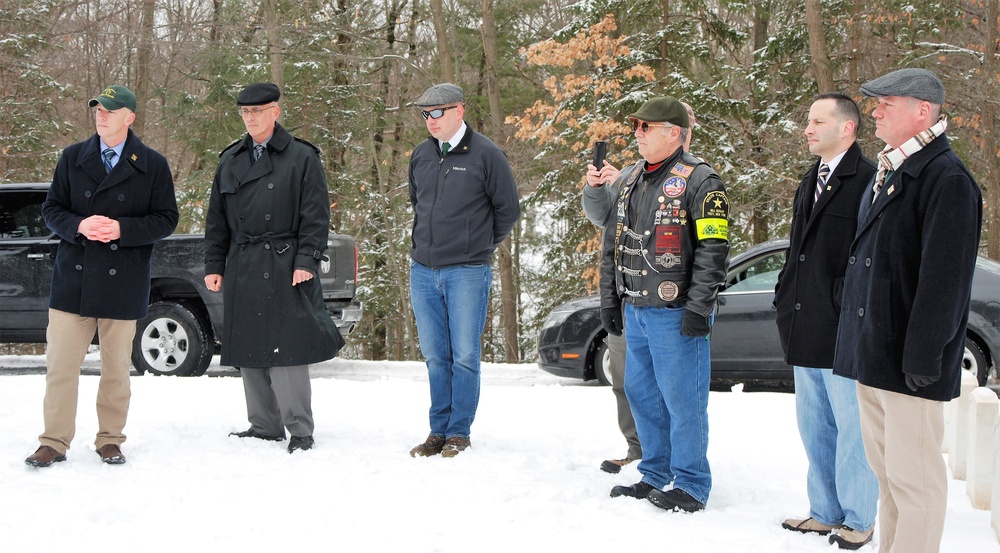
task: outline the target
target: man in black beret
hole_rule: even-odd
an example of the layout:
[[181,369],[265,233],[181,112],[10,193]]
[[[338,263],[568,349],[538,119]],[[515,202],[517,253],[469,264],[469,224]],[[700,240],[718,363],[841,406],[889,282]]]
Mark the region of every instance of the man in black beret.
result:
[[[728,199],[722,181],[708,164],[683,150],[691,122],[686,107],[673,97],[658,97],[647,102],[629,117],[642,160],[622,170],[612,185],[618,190],[613,219],[605,223],[600,284],[602,325],[610,335],[625,334],[627,351],[624,385],[642,448],[642,459],[637,467],[643,478],[633,485],[613,487],[611,497],[645,498],[663,510],[692,512],[704,509],[713,484],[707,456],[710,367],[709,335],[717,294],[725,279],[728,251]],[[595,169],[588,172],[588,184],[600,183],[608,176]]]
[[878,172],[861,200],[857,230],[849,252],[833,373],[856,380],[865,453],[879,481],[880,551],[922,553],[939,551],[947,503],[947,470],[940,450],[944,432],[943,403],[958,397],[970,298],[982,218],[981,191],[964,164],[952,151],[946,136],[947,118],[940,114],[945,90],[935,74],[925,69],[902,69],[863,84],[861,92],[878,100],[874,110],[875,134],[887,144],[878,157]]
[[39,436],[40,448],[24,461],[29,465],[42,468],[64,460],[74,437],[80,366],[96,331],[100,337],[101,375],[97,398],[98,431],[94,445],[103,462],[114,465],[126,463],[120,447],[127,437],[123,434],[130,403],[129,371],[136,321],[148,315],[151,257],[154,244],[172,233],[179,221],[171,172],[165,157],[142,143],[130,128],[136,118],[136,97],[127,87],[112,84],[88,102],[95,117],[96,133],[87,140],[67,147],[60,158],[42,210],[46,224],[59,238],[50,292],[46,356],[47,372],[44,405],[44,432]]
[[213,184],[206,225],[205,285],[210,291],[224,293],[221,364],[240,368],[244,384],[250,428],[230,435],[274,441],[284,440],[286,428],[291,436],[287,452],[310,449],[314,445],[309,364],[333,358],[344,342],[325,309],[317,273],[328,243],[330,208],[326,179],[317,147],[292,136],[277,122],[281,113],[279,88],[270,82],[248,85],[237,97],[238,112],[248,133],[222,151]]

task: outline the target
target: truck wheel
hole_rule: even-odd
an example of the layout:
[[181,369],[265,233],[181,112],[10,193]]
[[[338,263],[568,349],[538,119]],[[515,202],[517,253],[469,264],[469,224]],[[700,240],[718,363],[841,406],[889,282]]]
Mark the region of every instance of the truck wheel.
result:
[[599,338],[593,354],[593,366],[595,375],[600,384],[606,386],[612,385],[612,376],[610,370],[610,352],[604,338]]
[[200,376],[206,371],[213,353],[212,341],[208,330],[209,326],[205,319],[183,303],[164,301],[150,305],[147,317],[139,321],[133,343],[132,362],[139,373],[149,372],[156,375],[193,376]]

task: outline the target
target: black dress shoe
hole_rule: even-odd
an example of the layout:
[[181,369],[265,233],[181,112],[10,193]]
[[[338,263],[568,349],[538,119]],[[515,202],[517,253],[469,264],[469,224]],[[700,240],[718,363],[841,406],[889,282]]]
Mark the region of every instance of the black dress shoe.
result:
[[653,486],[643,481],[641,481],[629,486],[616,486],[612,488],[610,495],[612,497],[626,496],[641,499],[646,497],[652,491],[656,489]]
[[665,491],[653,490],[647,495],[646,499],[659,508],[671,511],[682,510],[686,512],[695,512],[705,509],[705,504],[697,501],[686,492],[677,488]]
[[314,440],[312,436],[292,436],[287,449],[290,454],[297,450],[310,450],[314,444]]
[[282,441],[286,438],[283,436],[265,436],[255,431],[251,428],[240,432],[233,432],[229,433],[229,436],[235,436],[241,438],[254,438],[269,441]]

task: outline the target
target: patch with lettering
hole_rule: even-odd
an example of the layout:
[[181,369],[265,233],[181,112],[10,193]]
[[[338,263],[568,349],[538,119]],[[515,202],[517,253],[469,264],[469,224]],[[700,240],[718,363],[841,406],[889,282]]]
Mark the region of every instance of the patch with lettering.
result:
[[663,185],[664,194],[668,197],[675,198],[683,195],[686,189],[686,181],[684,178],[677,176],[667,178]]
[[705,197],[703,201],[702,212],[702,216],[706,218],[728,219],[729,209],[729,201],[724,191],[711,191]]
[[680,255],[682,249],[681,242],[681,229],[680,225],[668,225],[662,224],[655,227],[656,232],[654,244],[654,253],[657,257],[666,253]]
[[664,301],[672,301],[677,298],[679,291],[677,284],[671,281],[664,281],[657,286],[657,294],[660,299]]

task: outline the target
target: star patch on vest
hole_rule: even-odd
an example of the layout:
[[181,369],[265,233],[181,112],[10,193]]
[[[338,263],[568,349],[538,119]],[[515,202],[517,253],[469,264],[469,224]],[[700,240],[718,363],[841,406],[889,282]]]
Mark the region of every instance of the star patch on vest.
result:
[[699,240],[712,239],[728,240],[728,221],[729,205],[727,195],[722,191],[712,191],[707,194],[703,201],[702,210],[703,218],[696,220],[697,236]]

